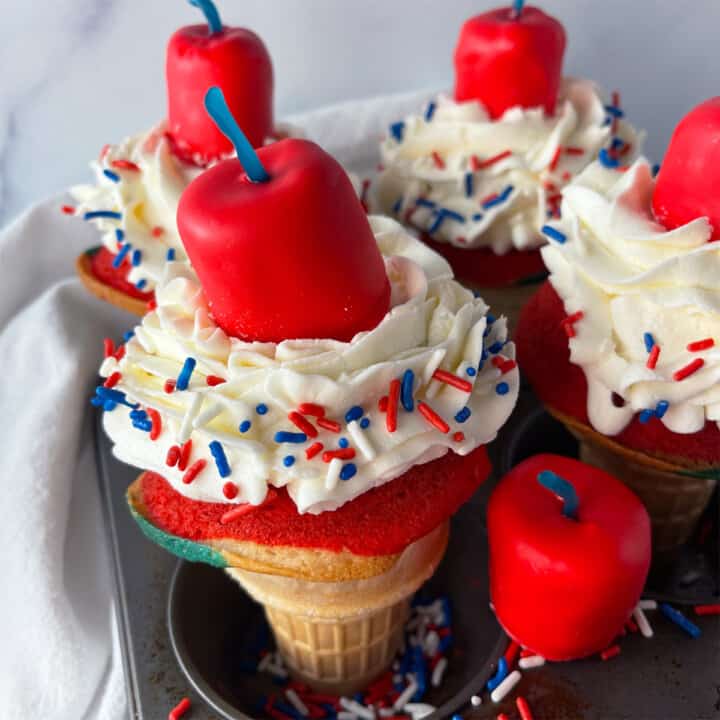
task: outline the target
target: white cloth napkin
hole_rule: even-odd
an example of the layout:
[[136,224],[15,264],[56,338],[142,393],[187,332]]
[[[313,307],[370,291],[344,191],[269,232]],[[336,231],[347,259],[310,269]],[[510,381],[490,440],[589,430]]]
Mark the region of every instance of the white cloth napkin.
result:
[[[0,482],[3,488],[0,515],[0,558],[4,581],[0,597],[0,713],[11,720],[123,720],[127,715],[120,654],[114,625],[105,534],[100,511],[91,433],[89,399],[96,384],[104,336],[119,337],[133,322],[131,317],[89,296],[73,276],[74,257],[99,239],[91,227],[61,215],[58,208],[67,198],[58,197],[33,207],[0,234],[0,410],[4,416],[0,436]],[[363,176],[377,164],[377,142],[389,123],[419,108],[430,95],[429,91],[348,103],[289,118],[349,168]]]

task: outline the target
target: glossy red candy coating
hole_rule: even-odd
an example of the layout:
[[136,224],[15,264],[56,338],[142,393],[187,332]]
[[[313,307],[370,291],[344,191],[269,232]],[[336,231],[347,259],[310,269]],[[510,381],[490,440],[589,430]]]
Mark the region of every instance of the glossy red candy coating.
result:
[[383,260],[364,210],[344,169],[317,145],[307,140],[286,139],[260,149],[257,154],[271,178],[268,182],[251,183],[237,159],[223,161],[193,180],[180,199],[177,217],[179,230],[186,250],[202,284],[216,322],[230,335],[248,340],[271,341],[300,338],[331,338],[348,341],[358,332],[373,329],[389,310],[390,288]]
[[493,119],[498,118],[508,109],[519,106],[525,108],[542,107],[549,116],[554,113],[561,81],[563,57],[566,43],[564,28],[557,20],[534,7],[527,6],[517,18],[512,7],[505,6],[471,18],[462,27],[454,57],[456,75],[455,96],[458,101],[477,100],[481,101]]
[[684,117],[675,129],[658,175],[653,197],[653,209],[657,219],[668,229],[674,229],[700,217],[708,217],[713,227],[713,240],[720,239],[720,140],[720,97],[715,97],[700,104]]
[[[623,628],[640,598],[650,565],[651,551],[650,520],[642,503],[625,485],[605,472],[570,458],[547,454],[528,458],[506,475],[493,492],[488,507],[488,528],[490,551],[490,583],[491,597],[498,620],[511,638],[523,646],[550,660],[567,660],[585,657],[608,647]],[[577,521],[562,515],[562,500],[538,482],[538,474],[548,469],[571,483],[580,499]]]
[[194,160],[199,157],[202,165],[233,152],[232,143],[222,134],[206,111],[203,100],[210,86],[220,86],[235,118],[254,147],[260,147],[273,132],[273,71],[271,58],[261,39],[251,31],[243,28],[223,28],[222,32],[211,34],[206,24],[182,27],[172,35],[167,48],[166,71],[168,106],[168,131],[174,141],[174,145],[183,156]]

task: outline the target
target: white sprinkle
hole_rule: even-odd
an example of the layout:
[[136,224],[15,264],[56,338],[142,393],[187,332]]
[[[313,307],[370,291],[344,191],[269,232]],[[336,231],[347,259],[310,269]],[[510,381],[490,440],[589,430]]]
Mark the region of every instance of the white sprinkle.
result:
[[325,490],[332,490],[336,487],[342,467],[343,463],[340,458],[333,458],[329,464],[328,470],[325,482]]
[[434,656],[438,650],[440,642],[440,638],[437,632],[433,630],[426,635],[425,640],[423,644],[423,648],[426,655],[430,657]]
[[295,690],[291,689],[286,689],[285,694],[288,700],[299,713],[304,716],[309,716],[309,711],[307,707],[300,698],[297,694]]
[[633,612],[633,617],[643,637],[648,638],[652,638],[654,634],[652,629],[643,610],[638,606]]
[[142,347],[145,351],[150,354],[156,352],[156,347],[150,338],[148,334],[142,326],[135,327],[134,336],[138,341]]
[[342,711],[337,713],[337,720],[357,720],[357,715],[352,712]]
[[421,606],[417,606],[415,609],[417,613],[424,615],[435,615],[438,611],[442,611],[442,604],[440,600],[436,600],[436,601],[429,605]]
[[657,601],[650,599],[646,599],[644,600],[640,600],[638,604],[638,608],[642,610],[657,610]]
[[276,677],[281,678],[287,678],[288,674],[286,670],[279,666],[272,663],[268,663],[265,668],[265,671],[271,674]]
[[395,711],[391,708],[380,708],[378,711],[379,716],[382,717],[390,717],[395,715]]
[[205,426],[221,413],[224,407],[219,403],[216,403],[204,411],[194,419],[192,424],[193,428],[200,428]]
[[103,360],[99,372],[100,376],[105,377],[109,377],[112,373],[118,369],[119,365],[118,361],[114,357],[110,356]]
[[509,674],[491,694],[491,698],[494,703],[499,703],[507,696],[518,683],[522,676],[518,670],[514,670]]
[[264,671],[267,667],[272,661],[272,654],[267,652],[261,659],[256,669],[260,672]]
[[435,712],[436,708],[432,705],[425,703],[407,703],[404,708],[404,712],[408,713],[412,716],[413,720],[419,720]]
[[190,393],[192,397],[188,408],[183,419],[178,435],[177,439],[180,444],[184,443],[190,438],[193,421],[200,409],[204,397],[198,393]]
[[545,664],[545,659],[541,656],[537,655],[533,655],[519,659],[518,664],[521,669],[530,669],[540,667]]
[[347,697],[341,697],[339,702],[344,709],[357,716],[366,720],[375,720],[375,714],[373,710]]
[[357,421],[354,420],[347,424],[347,430],[353,441],[353,442],[366,460],[371,461],[376,457],[376,453],[368,437],[366,432],[364,432]]
[[405,705],[408,703],[418,690],[418,686],[416,681],[412,679],[409,684],[396,700],[392,707],[396,710],[403,710]]
[[478,695],[473,695],[471,698],[471,704],[473,707],[477,707],[481,705],[482,703],[482,698]]
[[445,672],[448,664],[447,658],[442,657],[437,663],[433,671],[431,678],[431,683],[433,687],[438,687],[441,685],[443,678]]

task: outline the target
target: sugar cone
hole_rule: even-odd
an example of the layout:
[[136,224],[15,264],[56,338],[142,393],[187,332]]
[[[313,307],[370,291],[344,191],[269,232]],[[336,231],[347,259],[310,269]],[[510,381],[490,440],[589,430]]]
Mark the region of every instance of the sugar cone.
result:
[[621,480],[638,496],[645,506],[651,519],[653,551],[655,555],[669,552],[688,541],[711,498],[717,481],[713,478],[694,474],[690,468],[680,466],[669,459],[655,458],[624,447],[580,423],[565,416],[552,412],[580,442],[580,458],[589,464],[602,469]]
[[389,571],[369,579],[352,581],[323,583],[259,573],[234,568],[226,570],[255,600],[263,605],[279,650],[292,675],[319,692],[347,695],[363,689],[376,677],[388,668],[402,643],[404,626],[409,615],[411,597],[433,573],[441,560],[447,545],[448,522],[408,547]]

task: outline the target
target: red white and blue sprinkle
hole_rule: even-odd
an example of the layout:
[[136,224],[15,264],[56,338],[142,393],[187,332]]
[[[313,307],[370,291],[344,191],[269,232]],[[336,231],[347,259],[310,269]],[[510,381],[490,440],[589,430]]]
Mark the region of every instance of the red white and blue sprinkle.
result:
[[495,390],[498,395],[506,395],[509,391],[509,387],[508,383],[503,381],[503,382],[496,384]]
[[187,390],[192,374],[196,366],[196,360],[192,357],[188,357],[185,361],[176,381],[176,389],[182,391]]
[[299,433],[284,431],[277,431],[274,436],[274,441],[279,444],[289,443],[290,444],[301,444],[307,441],[307,435],[304,433]]
[[263,416],[261,415],[265,415],[268,411],[268,408],[266,404],[262,403],[259,403],[256,407],[255,409],[257,414]]
[[219,474],[221,478],[225,478],[231,475],[231,470],[222,444],[218,441],[213,441],[209,443],[209,449],[214,459]]
[[540,229],[543,234],[561,244],[564,244],[567,240],[567,236],[559,230],[549,225],[545,225]]
[[120,268],[131,249],[131,245],[129,243],[125,243],[113,260],[112,267],[116,269]]
[[454,416],[455,421],[461,424],[466,422],[472,414],[472,410],[466,406],[456,413],[455,418]]
[[83,219],[86,221],[97,219],[109,219],[122,220],[122,215],[120,212],[107,210],[98,210],[96,211],[91,211],[87,212],[83,215]]
[[115,183],[119,183],[121,180],[120,176],[116,173],[108,169],[103,169],[103,173],[105,177]]
[[401,382],[401,388],[400,395],[401,403],[405,411],[410,412],[414,410],[414,399],[413,395],[414,377],[414,373],[411,369],[407,369],[403,374]]

